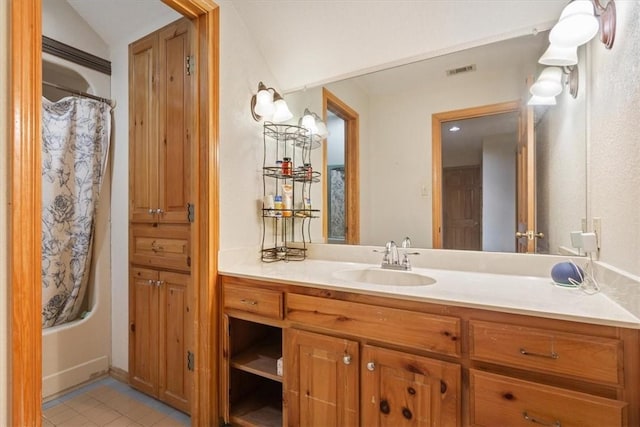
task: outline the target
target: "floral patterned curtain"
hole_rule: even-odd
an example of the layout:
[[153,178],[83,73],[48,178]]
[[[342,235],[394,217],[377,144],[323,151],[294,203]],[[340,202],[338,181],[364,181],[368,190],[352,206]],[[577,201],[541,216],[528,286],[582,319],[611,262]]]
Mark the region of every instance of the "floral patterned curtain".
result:
[[43,98],[42,133],[43,142],[42,165],[42,304],[42,327],[46,328],[73,320],[78,316],[88,283],[96,212],[101,184],[109,149],[111,118],[111,107],[106,103],[86,98],[68,97],[54,103]]

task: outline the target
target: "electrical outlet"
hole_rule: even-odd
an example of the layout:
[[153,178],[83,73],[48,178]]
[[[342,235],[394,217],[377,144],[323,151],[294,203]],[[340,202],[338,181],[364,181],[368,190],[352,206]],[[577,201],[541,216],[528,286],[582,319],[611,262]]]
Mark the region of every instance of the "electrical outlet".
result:
[[601,246],[601,238],[602,234],[601,223],[601,218],[599,217],[594,217],[592,220],[592,229],[596,236],[597,249],[599,250]]

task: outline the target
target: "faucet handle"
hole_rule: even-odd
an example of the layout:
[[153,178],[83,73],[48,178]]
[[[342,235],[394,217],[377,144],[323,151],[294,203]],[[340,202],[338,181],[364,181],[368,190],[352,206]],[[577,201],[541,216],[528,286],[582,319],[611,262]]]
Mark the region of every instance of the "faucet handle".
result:
[[410,248],[411,246],[411,241],[409,237],[405,237],[401,244],[402,248]]
[[404,252],[403,255],[402,265],[408,270],[412,269],[411,268],[411,264],[409,258],[409,256],[418,255],[421,253],[417,252]]

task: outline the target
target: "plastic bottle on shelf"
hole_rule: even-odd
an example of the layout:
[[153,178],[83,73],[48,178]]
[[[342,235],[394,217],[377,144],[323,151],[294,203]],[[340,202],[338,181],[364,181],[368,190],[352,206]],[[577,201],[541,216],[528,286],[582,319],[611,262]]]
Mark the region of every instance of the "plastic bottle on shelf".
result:
[[281,195],[277,195],[275,196],[274,197],[274,216],[275,216],[279,217],[283,215],[282,208],[283,210],[283,204],[282,197]]
[[282,167],[281,165],[282,175],[288,176],[291,176],[292,172],[292,167],[291,158],[289,157],[284,157],[282,161]]

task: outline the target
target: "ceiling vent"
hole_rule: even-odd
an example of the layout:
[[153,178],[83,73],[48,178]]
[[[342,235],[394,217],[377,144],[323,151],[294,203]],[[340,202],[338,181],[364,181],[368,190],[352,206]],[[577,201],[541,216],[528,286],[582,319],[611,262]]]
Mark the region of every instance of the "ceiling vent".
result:
[[474,64],[470,64],[472,65],[469,65],[453,69],[450,69],[446,71],[447,76],[452,76],[463,73],[475,71],[476,69],[476,65]]

